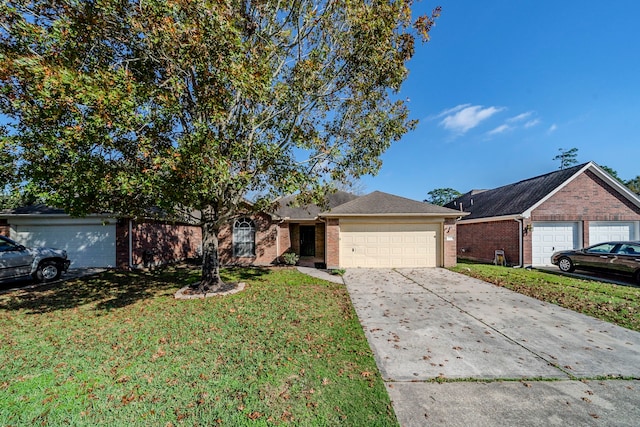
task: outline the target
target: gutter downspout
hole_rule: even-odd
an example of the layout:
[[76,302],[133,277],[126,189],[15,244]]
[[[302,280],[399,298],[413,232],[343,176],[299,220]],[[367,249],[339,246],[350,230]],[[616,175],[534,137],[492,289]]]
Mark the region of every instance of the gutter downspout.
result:
[[524,229],[523,218],[516,218],[514,219],[517,223],[518,221],[519,229],[518,227],[519,233],[518,231],[519,245],[519,263],[518,267],[521,268],[523,267],[523,256],[524,258],[523,249],[523,237]]

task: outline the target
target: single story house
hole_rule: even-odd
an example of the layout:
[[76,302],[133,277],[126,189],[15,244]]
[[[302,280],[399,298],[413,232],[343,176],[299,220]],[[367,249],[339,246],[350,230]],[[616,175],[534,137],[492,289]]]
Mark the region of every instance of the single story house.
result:
[[489,190],[474,190],[459,197],[444,206],[470,213],[457,223],[458,242],[457,253],[460,258],[490,262],[494,260],[496,250],[504,251],[507,264],[523,266],[545,266],[551,264],[550,258],[553,252],[566,249],[574,249],[612,240],[640,240],[640,198],[593,161]]
[[48,246],[66,250],[71,261],[71,268],[81,268],[92,267],[133,269],[164,264],[197,257],[201,247],[201,234],[199,228],[189,224],[158,221],[136,221],[132,219],[120,219],[107,215],[91,215],[81,218],[70,217],[62,210],[40,205],[36,205],[9,210],[0,211],[0,234],[7,236],[26,246]]
[[279,207],[275,212],[237,218],[221,230],[219,237],[221,263],[226,264],[268,265],[280,262],[283,254],[293,252],[301,256],[301,263],[325,267],[330,269],[362,267],[386,268],[397,267],[439,267],[456,265],[456,220],[468,214],[462,212],[377,191],[360,197],[342,191],[328,196],[328,208],[324,210],[317,206],[294,207],[294,197],[286,197],[280,200]]
[[[219,252],[221,265],[271,265],[281,263],[283,254],[293,252],[299,255],[301,264],[332,269],[360,267],[448,267],[456,264],[456,221],[467,213],[376,191],[363,197],[344,192],[328,195],[328,205],[325,209],[314,205],[298,207],[293,204],[295,197],[282,197],[275,212],[240,215],[221,228],[219,235]],[[158,221],[138,221],[114,218],[107,215],[91,215],[84,218],[72,218],[60,210],[39,206],[0,212],[0,232],[27,246],[49,246],[67,250],[73,267],[112,267],[128,269],[162,264],[201,255],[201,229],[193,225]]]

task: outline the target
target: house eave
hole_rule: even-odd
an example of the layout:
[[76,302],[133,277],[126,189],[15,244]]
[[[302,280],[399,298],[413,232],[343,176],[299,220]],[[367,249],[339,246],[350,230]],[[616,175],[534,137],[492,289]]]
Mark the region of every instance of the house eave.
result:
[[457,218],[469,215],[469,212],[458,212],[454,213],[350,213],[346,214],[323,213],[318,216],[322,218],[339,218],[348,217],[353,218],[357,217],[376,218],[380,217],[393,218],[401,217],[408,218],[414,217],[425,218]]
[[522,214],[511,214],[509,215],[498,216],[492,217],[487,217],[467,219],[462,219],[457,223],[461,225],[477,223],[490,222],[494,222],[514,220],[520,220],[526,217]]

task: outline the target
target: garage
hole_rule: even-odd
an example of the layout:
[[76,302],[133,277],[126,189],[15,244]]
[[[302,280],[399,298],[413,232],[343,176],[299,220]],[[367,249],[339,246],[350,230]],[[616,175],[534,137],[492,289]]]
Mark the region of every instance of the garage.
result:
[[375,268],[433,267],[441,265],[440,258],[440,230],[442,225],[438,223],[412,222],[392,222],[388,219],[378,221],[356,222],[345,220],[340,221],[340,265],[344,268],[362,267]]
[[326,261],[327,268],[402,268],[425,267],[447,267],[456,265],[456,225],[458,219],[468,213],[377,191],[367,195],[359,197],[319,215],[325,223]]
[[551,255],[558,250],[574,249],[582,245],[579,239],[579,226],[577,222],[534,222],[532,236],[532,266],[544,266],[551,265]]
[[591,222],[589,225],[589,246],[595,244],[608,241],[618,241],[637,240],[636,223],[631,221],[632,222]]
[[65,218],[49,218],[45,220],[38,218],[15,219],[12,224],[10,237],[26,246],[44,246],[62,249],[66,250],[71,261],[71,268],[98,267],[116,267],[116,227],[114,223],[103,224],[102,219],[96,218],[79,219]]

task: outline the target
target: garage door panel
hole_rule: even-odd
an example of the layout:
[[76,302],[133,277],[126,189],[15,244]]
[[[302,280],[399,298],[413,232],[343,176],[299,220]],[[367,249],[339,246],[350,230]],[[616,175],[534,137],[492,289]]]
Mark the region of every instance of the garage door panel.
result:
[[[438,238],[440,225],[431,223],[383,223],[370,222],[366,223],[351,223],[341,224],[340,264],[344,268],[365,267],[392,268],[397,267],[434,267],[438,265]],[[366,245],[357,245],[353,243],[363,238],[357,236],[364,236]]]
[[13,235],[16,240],[27,246],[46,246],[66,250],[71,261],[71,268],[92,267],[115,267],[115,225],[68,225],[32,225],[24,224],[16,227]]
[[635,228],[636,226],[634,222],[592,222],[589,226],[589,246],[600,243],[610,241],[624,241],[633,240],[635,235]]
[[556,251],[568,249],[575,249],[578,244],[578,224],[573,222],[566,223],[562,222],[552,223],[554,222],[533,222],[532,247],[532,265],[537,266],[546,266],[551,265],[551,255]]

